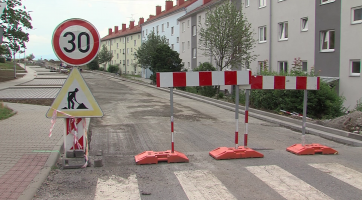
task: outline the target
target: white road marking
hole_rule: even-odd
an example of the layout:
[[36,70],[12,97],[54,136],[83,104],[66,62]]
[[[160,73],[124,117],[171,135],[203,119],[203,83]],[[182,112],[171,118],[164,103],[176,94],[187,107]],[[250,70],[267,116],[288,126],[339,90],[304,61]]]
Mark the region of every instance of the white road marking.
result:
[[174,172],[180,183],[187,196],[191,200],[202,200],[206,199],[211,200],[216,199],[214,200],[225,199],[232,200],[236,199],[227,189],[221,182],[221,181],[210,172],[205,170],[196,170],[194,171],[180,171]]
[[108,180],[105,180],[98,178],[97,186],[94,200],[107,199],[127,200],[130,199],[141,199],[137,181],[136,176],[135,174],[128,176],[128,179],[123,178],[112,175]]
[[326,163],[322,164],[311,164],[309,165],[320,170],[323,172],[327,173],[332,176],[344,182],[361,190],[362,190],[362,173],[352,169],[346,167],[340,164],[336,163]]
[[256,166],[246,167],[246,169],[252,173],[280,194],[280,195],[289,200],[295,200],[312,199],[316,200],[318,199],[322,200],[333,199],[328,196],[307,183],[288,172],[281,168],[275,165],[268,165],[266,166]]

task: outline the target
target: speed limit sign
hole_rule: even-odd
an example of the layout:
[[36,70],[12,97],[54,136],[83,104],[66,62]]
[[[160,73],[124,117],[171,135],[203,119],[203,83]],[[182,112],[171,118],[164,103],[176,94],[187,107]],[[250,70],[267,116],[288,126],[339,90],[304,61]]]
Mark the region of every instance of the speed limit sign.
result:
[[86,20],[80,19],[68,19],[57,26],[53,34],[52,41],[53,49],[58,58],[62,61],[70,65],[78,66],[87,64],[93,60],[97,54],[100,46],[100,37],[98,32],[94,26]]

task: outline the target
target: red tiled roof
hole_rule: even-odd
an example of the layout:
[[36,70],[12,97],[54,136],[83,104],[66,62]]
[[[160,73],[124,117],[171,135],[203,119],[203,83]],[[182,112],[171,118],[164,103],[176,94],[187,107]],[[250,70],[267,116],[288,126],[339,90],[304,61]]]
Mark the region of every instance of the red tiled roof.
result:
[[172,7],[171,9],[167,11],[165,10],[156,16],[154,16],[152,17],[147,19],[147,21],[143,24],[146,24],[158,18],[166,15],[170,13],[179,9],[184,8],[192,4],[198,0],[187,0],[189,1],[185,1],[181,6],[176,6],[178,5]]
[[136,33],[141,32],[141,26],[139,25],[135,26],[133,27],[135,28],[130,29],[128,28],[124,31],[122,31],[122,29],[117,32],[118,33],[112,32],[112,34],[110,35],[108,35],[102,38],[101,41],[107,40],[110,39],[117,38],[119,37],[128,35]]
[[194,14],[202,11],[208,7],[209,6],[211,6],[224,0],[211,0],[211,1],[198,7],[191,11],[186,14],[178,19],[179,20],[181,20],[190,16]]

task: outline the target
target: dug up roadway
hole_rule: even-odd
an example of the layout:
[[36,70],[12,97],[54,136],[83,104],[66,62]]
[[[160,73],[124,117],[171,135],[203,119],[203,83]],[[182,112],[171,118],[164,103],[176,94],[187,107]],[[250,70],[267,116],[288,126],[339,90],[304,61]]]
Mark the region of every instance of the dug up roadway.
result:
[[[4,103],[16,112],[14,116],[8,119],[0,121],[0,200],[5,199],[32,199],[37,190],[46,178],[59,157],[61,148],[63,144],[64,121],[58,119],[54,128],[52,137],[48,137],[50,125],[50,119],[45,118],[45,114],[49,107],[45,106],[11,103]],[[362,139],[350,133],[310,123],[307,123],[307,133],[317,135],[334,141],[353,146],[362,146]],[[23,85],[43,76],[55,76],[50,80],[63,80],[59,82],[62,84],[67,77],[58,73],[45,73],[46,69],[34,66],[26,68],[27,73],[21,78],[11,81],[0,83],[0,101],[2,97],[1,93],[5,93],[9,90],[19,85]],[[296,130],[301,130],[301,121],[253,109],[250,109],[249,116],[284,126]],[[233,104],[177,90],[173,94],[200,101],[225,109],[234,111],[234,104]],[[106,72],[93,71],[92,73],[108,78],[121,80],[136,84],[140,84],[154,88],[156,87],[149,84],[149,80],[141,78],[128,79],[122,78]],[[55,91],[46,97],[54,98],[61,85],[58,84],[53,87],[49,86],[36,87],[45,91],[51,89]],[[21,89],[33,90],[35,86],[26,86]],[[32,94],[20,98],[38,98]],[[240,107],[239,113],[244,114],[244,108]],[[169,89],[157,88],[168,93]],[[45,93],[38,93],[43,97]]]

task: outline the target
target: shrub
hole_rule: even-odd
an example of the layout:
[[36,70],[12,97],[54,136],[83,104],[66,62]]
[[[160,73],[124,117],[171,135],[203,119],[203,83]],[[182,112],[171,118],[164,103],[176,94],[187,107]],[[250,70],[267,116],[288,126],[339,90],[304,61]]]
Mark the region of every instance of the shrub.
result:
[[103,67],[99,67],[99,71],[104,71],[104,68]]
[[94,59],[94,60],[87,64],[88,69],[93,70],[98,70],[99,68],[98,60],[96,59]]
[[218,98],[221,99],[224,97],[224,93],[220,92],[218,95]]
[[0,63],[5,63],[5,58],[4,57],[0,57]]
[[116,65],[109,65],[107,71],[111,73],[117,73],[119,71],[119,67]]
[[185,91],[192,93],[197,94],[197,90],[196,87],[192,87],[188,86],[185,88]]
[[360,111],[362,112],[362,97],[358,102],[357,100],[357,104],[355,110]]

